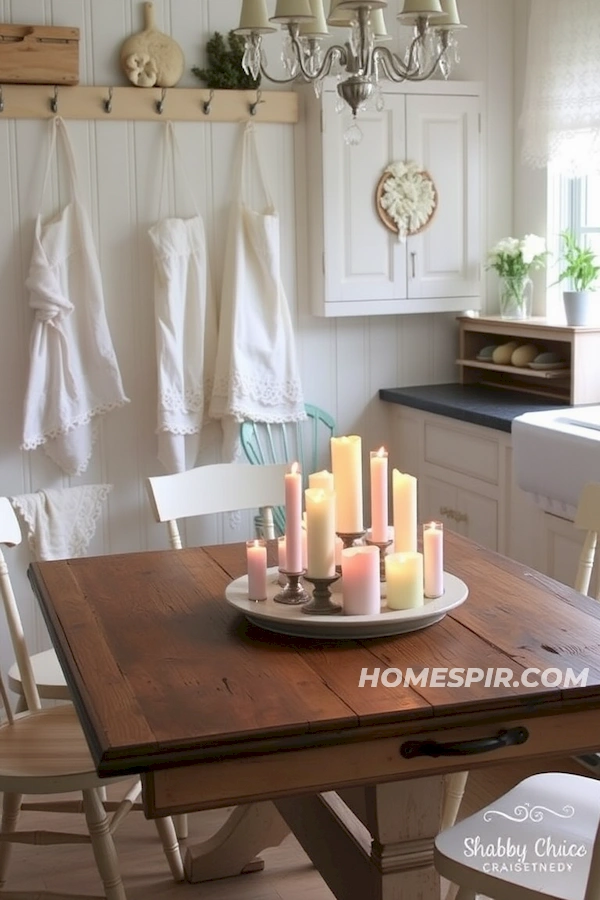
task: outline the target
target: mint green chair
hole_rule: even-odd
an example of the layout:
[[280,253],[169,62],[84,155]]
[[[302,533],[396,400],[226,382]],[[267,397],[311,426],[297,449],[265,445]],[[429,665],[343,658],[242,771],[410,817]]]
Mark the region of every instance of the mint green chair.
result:
[[[308,474],[331,467],[330,439],[335,433],[335,421],[329,414],[314,405],[305,404],[307,419],[300,422],[271,424],[251,421],[244,421],[241,425],[240,437],[243,450],[248,461],[254,465],[280,464],[298,462],[302,470],[304,487],[308,487]],[[274,507],[273,518],[277,535],[285,534],[285,511],[283,507]],[[257,528],[261,525],[257,521]]]

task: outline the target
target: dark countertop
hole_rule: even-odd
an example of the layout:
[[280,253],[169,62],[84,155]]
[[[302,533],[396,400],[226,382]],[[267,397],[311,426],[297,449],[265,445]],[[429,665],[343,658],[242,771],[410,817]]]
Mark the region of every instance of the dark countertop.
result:
[[525,392],[513,391],[481,385],[454,384],[426,385],[398,388],[380,389],[379,394],[380,399],[444,416],[510,433],[513,419],[524,413],[565,407],[565,403],[558,401],[546,401]]

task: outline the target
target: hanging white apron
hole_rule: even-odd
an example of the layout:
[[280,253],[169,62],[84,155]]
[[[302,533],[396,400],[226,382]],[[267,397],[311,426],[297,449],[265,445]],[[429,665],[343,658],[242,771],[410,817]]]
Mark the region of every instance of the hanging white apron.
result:
[[30,291],[29,305],[35,312],[31,336],[29,377],[25,400],[24,431],[22,449],[29,450],[42,446],[55,463],[68,475],[79,475],[85,471],[90,459],[96,434],[95,421],[99,416],[128,402],[124,392],[105,314],[100,269],[90,225],[79,195],[73,152],[63,120],[57,117],[51,121],[51,143],[42,192],[43,200],[55,148],[57,131],[62,142],[69,179],[71,199],[59,215],[42,225],[41,211],[36,220],[32,258],[26,284]]
[[[294,334],[288,305],[280,275],[279,219],[265,183],[257,151],[254,125],[250,124],[244,130],[237,188],[230,217],[225,257],[219,323],[219,336],[214,386],[210,408],[211,417],[222,420],[225,438],[224,453],[229,459],[235,455],[240,421],[247,419],[272,423],[297,421],[305,418],[303,392],[298,368]],[[264,211],[253,210],[250,200],[253,182],[264,196]]]
[[[172,124],[165,124],[165,140],[158,223],[149,230],[154,256],[154,293],[158,379],[158,457],[168,472],[181,472],[194,465],[199,453],[202,425],[207,415],[215,364],[217,337],[217,315],[216,304],[210,281],[204,225],[193,198],[193,192],[185,171]],[[181,168],[195,213],[193,218],[161,217],[166,181],[168,161]]]

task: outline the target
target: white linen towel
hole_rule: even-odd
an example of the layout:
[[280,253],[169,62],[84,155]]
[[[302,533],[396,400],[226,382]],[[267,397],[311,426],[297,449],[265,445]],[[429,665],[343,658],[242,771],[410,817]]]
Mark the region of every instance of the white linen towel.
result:
[[51,489],[20,495],[10,498],[10,502],[26,527],[29,547],[35,560],[64,559],[83,556],[86,552],[90,542],[95,533],[102,506],[113,486],[109,484],[76,486],[62,489]]
[[[256,146],[255,127],[250,123],[243,132],[238,184],[233,200],[225,254],[214,387],[210,407],[210,417],[222,420],[225,436],[232,431],[232,425],[246,419],[270,423],[300,421],[306,418],[301,380],[297,361],[295,339],[290,313],[280,273],[279,219],[265,183]],[[253,180],[266,198],[263,212],[253,209],[249,202]],[[224,454],[232,458],[237,452],[226,440]],[[232,433],[239,431],[239,426],[235,426]]]
[[57,217],[42,225],[41,214],[36,221],[32,260],[26,284],[30,291],[30,306],[35,312],[31,335],[29,379],[26,395],[22,449],[31,450],[41,445],[59,467],[68,475],[78,475],[85,471],[90,460],[96,433],[95,422],[99,416],[128,402],[124,392],[106,318],[99,264],[89,223],[79,197],[73,153],[64,122],[56,116],[52,121],[51,145],[43,188],[44,194],[56,143],[57,131],[61,137],[70,179],[71,201]]
[[[172,123],[168,122],[165,127],[162,180],[160,195],[159,220],[149,231],[154,255],[154,296],[158,377],[157,429],[158,437],[158,456],[168,473],[182,472],[195,465],[200,447],[202,427],[207,417],[215,365],[217,337],[217,309],[210,278],[204,224],[194,202],[192,188],[186,176]],[[171,217],[161,218],[166,179],[166,169],[169,159],[180,168],[188,187],[188,194],[196,213],[192,218]]]

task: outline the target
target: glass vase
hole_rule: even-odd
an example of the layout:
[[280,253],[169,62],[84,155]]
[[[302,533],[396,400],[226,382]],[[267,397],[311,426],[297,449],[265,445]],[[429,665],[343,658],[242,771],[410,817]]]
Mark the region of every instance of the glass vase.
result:
[[531,279],[527,276],[505,276],[500,278],[499,288],[500,314],[503,319],[526,319],[531,316],[532,306],[532,297],[533,285]]

